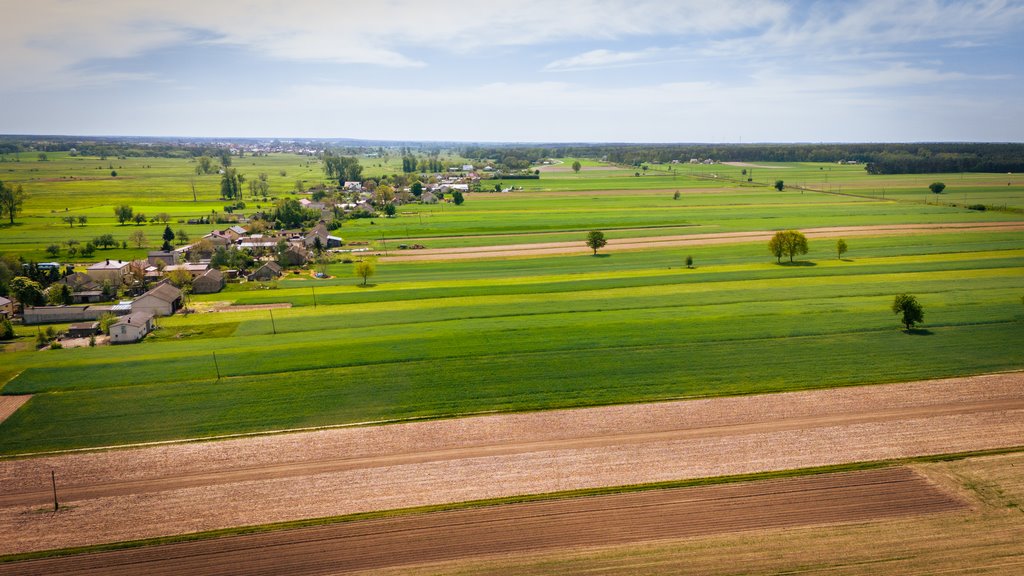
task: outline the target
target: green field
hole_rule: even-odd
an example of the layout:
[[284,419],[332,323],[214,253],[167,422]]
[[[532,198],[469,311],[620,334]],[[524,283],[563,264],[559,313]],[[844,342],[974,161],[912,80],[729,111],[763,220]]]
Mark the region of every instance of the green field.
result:
[[[763,243],[652,249],[601,255],[413,263],[382,262],[368,287],[359,287],[348,264],[332,263],[326,280],[291,274],[268,290],[243,283],[195,302],[228,301],[239,304],[290,303],[293,308],[268,311],[202,313],[161,319],[161,328],[141,345],[22,352],[36,328],[18,326],[22,339],[3,352],[0,379],[7,394],[34,393],[33,400],[0,426],[0,454],[8,454],[321,425],[788,390],[962,375],[1023,368],[1024,356],[1017,350],[1024,334],[1024,235],[1015,231],[848,238],[851,251],[838,261],[832,240],[811,240],[811,250],[798,266],[776,266]],[[589,228],[605,229],[609,238],[870,224],[1023,221],[1024,216],[1011,210],[976,211],[918,201],[920,184],[945,177],[951,198],[963,193],[1013,207],[1022,186],[992,187],[997,175],[966,175],[962,185],[949,176],[871,177],[859,166],[785,164],[771,170],[793,185],[829,173],[829,186],[843,185],[842,194],[746,185],[737,166],[677,167],[674,177],[660,164],[638,178],[620,169],[546,173],[522,192],[469,194],[465,205],[403,206],[397,218],[346,222],[340,233],[347,239],[398,243],[408,238],[436,247],[579,240]],[[167,211],[177,220],[216,208],[216,176],[205,176],[199,203],[191,201],[191,164],[184,160],[146,159],[113,160],[121,180],[52,181],[58,171],[97,170],[98,160],[52,156],[50,162],[1,163],[32,195],[19,226],[0,228],[0,250],[34,256],[44,244],[78,234],[87,239],[107,230],[125,237],[134,226],[117,226],[110,207],[126,201],[148,213]],[[322,173],[314,160],[283,155],[253,158],[252,172],[270,172],[275,194],[289,194],[297,177],[319,182]],[[903,334],[888,306],[900,292],[914,293],[926,308],[924,330]],[[65,205],[69,212],[89,214],[89,225],[70,229],[58,220]],[[865,194],[882,181],[887,186],[885,199]],[[97,257],[139,254],[130,250],[98,251]],[[687,255],[695,257],[696,269],[682,266]],[[189,233],[205,234],[212,226],[194,226]],[[162,226],[143,226],[155,239]],[[770,170],[753,168],[758,181]]]

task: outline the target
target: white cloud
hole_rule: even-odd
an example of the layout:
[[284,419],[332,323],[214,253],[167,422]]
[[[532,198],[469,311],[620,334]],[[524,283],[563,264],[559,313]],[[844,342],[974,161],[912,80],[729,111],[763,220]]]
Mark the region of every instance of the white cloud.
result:
[[545,70],[576,70],[602,68],[631,64],[643,63],[650,60],[663,51],[652,48],[647,50],[618,52],[601,49],[589,51],[578,55],[554,61],[545,66]]

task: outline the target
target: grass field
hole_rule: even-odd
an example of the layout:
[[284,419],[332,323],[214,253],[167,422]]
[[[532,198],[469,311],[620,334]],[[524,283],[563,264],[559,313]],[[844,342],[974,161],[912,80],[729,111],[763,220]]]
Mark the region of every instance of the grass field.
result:
[[[814,239],[800,266],[776,266],[763,243],[638,250],[603,256],[563,256],[420,263],[381,263],[370,286],[359,287],[348,264],[332,263],[325,281],[291,274],[268,290],[242,284],[194,300],[254,304],[288,302],[293,308],[268,311],[204,313],[160,319],[161,329],[140,345],[37,352],[17,351],[34,337],[35,327],[17,327],[22,339],[4,353],[0,374],[4,394],[33,393],[37,396],[0,426],[0,454],[6,454],[344,423],[644,401],[669,398],[752,393],[973,374],[1024,367],[1016,345],[1024,335],[1024,236],[1009,231],[851,238],[845,260],[836,260],[833,241]],[[520,181],[549,190],[469,195],[465,205],[402,206],[398,218],[346,222],[341,236],[390,244],[412,238],[434,247],[582,240],[585,230],[603,228],[610,238],[829,226],[1024,220],[1013,211],[976,211],[891,197],[897,187],[910,197],[934,176],[886,177],[886,199],[845,195],[852,187],[867,191],[877,182],[860,167],[795,164],[753,169],[758,180],[769,172],[794,183],[828,173],[831,186],[842,183],[844,195],[740,184],[737,166],[679,167],[676,177],[654,165],[641,177],[620,174],[618,169],[544,173],[540,181]],[[126,201],[148,213],[166,211],[177,219],[215,209],[216,176],[204,176],[198,204],[191,200],[191,164],[184,160],[148,159],[114,160],[119,180],[86,180],[74,170],[102,173],[97,160],[52,155],[49,162],[0,163],[32,194],[19,226],[0,228],[0,250],[42,259],[40,245],[73,235],[90,238],[105,230],[123,236],[135,226],[116,226],[111,206]],[[274,194],[287,194],[297,178],[319,181],[318,164],[295,155],[237,160],[238,167],[270,173]],[[887,306],[901,291],[916,294],[925,307],[925,331],[903,334]],[[1012,206],[1022,187],[992,188],[996,175],[965,175],[974,193]],[[63,208],[90,215],[88,226],[69,228],[58,220]],[[98,251],[97,258],[139,255],[141,250]],[[695,257],[696,270],[682,266],[687,255]],[[189,233],[204,234],[211,226],[193,226]],[[143,226],[155,238],[162,227]]]

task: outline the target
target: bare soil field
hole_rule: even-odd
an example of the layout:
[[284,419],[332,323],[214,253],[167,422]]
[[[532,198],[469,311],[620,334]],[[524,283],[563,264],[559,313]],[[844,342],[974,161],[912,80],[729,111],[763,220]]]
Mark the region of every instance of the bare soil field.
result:
[[[369,426],[0,461],[0,525],[2,554],[116,541],[299,519],[527,494],[715,476],[1015,446],[1024,440],[1024,372],[966,378],[777,394],[477,417],[381,426]],[[61,512],[48,514],[51,469],[56,472]]]
[[31,395],[6,395],[4,396],[0,396],[0,422],[2,422],[8,418],[31,398]]
[[[577,242],[556,242],[447,248],[418,250],[415,255],[390,256],[382,259],[388,261],[448,260],[480,258],[499,258],[523,256],[538,256],[558,254],[587,254],[592,250],[581,240]],[[953,233],[984,231],[1015,231],[1024,230],[1024,222],[988,222],[976,223],[915,224],[811,228],[801,230],[809,238],[818,238],[920,234]],[[611,238],[601,251],[608,252],[634,250],[649,248],[710,245],[766,241],[774,235],[774,230],[741,232],[675,235],[618,239]]]
[[908,468],[893,468],[868,471],[551,501],[413,515],[89,555],[29,562],[7,566],[23,574],[239,574],[272,573],[285,574],[335,574],[385,567],[560,548],[616,544],[810,524],[833,524],[966,509],[967,505]]

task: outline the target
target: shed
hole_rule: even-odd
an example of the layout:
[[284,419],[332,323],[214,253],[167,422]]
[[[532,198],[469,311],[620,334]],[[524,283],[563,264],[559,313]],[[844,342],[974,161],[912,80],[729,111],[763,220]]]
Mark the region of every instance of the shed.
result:
[[223,289],[226,284],[224,274],[216,269],[210,269],[205,272],[194,279],[192,285],[192,293],[199,294],[215,293]]
[[134,300],[132,304],[132,313],[140,312],[146,312],[155,316],[171,315],[182,306],[182,292],[167,281],[162,281],[154,287]]
[[253,281],[267,281],[281,276],[283,269],[277,262],[267,262],[248,276],[248,280]]
[[67,330],[67,336],[70,338],[85,338],[99,334],[99,322],[83,322],[70,324]]

